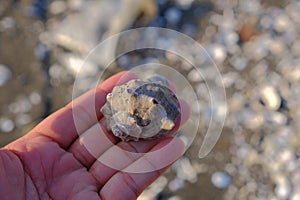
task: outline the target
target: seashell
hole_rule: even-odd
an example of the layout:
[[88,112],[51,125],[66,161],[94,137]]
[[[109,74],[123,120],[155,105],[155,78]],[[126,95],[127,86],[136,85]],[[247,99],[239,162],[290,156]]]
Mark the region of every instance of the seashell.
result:
[[108,129],[112,131],[114,135],[125,141],[135,140],[133,141],[152,139],[164,136],[175,126],[175,123],[180,111],[179,103],[177,98],[173,92],[168,87],[168,82],[163,76],[156,75],[144,81],[139,79],[129,81],[123,85],[117,86],[107,96],[106,104],[100,109],[107,121]]

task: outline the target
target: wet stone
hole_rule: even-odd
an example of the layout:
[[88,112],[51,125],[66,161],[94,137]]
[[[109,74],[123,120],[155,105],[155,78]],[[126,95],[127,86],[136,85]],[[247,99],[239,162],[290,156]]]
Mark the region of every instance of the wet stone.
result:
[[175,24],[179,22],[181,18],[182,14],[181,10],[177,9],[179,8],[172,7],[174,8],[169,8],[165,13],[165,17],[168,23],[173,24]]
[[223,62],[227,56],[226,50],[224,46],[219,44],[214,44],[208,47],[208,48],[211,55],[214,60],[217,64],[219,64]]
[[273,24],[274,29],[278,32],[281,33],[285,31],[291,27],[292,25],[291,19],[286,14],[283,13],[279,14],[279,15],[275,17]]
[[0,119],[0,130],[3,134],[4,131],[4,133],[8,133],[12,131],[13,130],[15,126],[14,122],[10,119],[5,117],[1,118]]
[[236,57],[232,57],[232,59],[230,61],[231,65],[237,70],[240,71],[244,70],[247,66],[248,65],[248,61],[247,59],[243,57],[235,56]]
[[266,85],[268,86],[264,86],[260,91],[261,97],[261,99],[260,99],[262,103],[267,109],[272,110],[277,110],[280,106],[281,100],[279,95],[275,88],[270,85]]
[[215,187],[219,188],[220,189],[224,189],[228,187],[231,183],[231,179],[229,175],[228,174],[224,172],[219,171],[214,173],[213,173],[211,177],[211,181]]
[[61,14],[66,11],[67,7],[67,6],[66,2],[61,0],[56,0],[58,1],[54,1],[50,4],[49,9],[50,13],[54,15],[57,15]]

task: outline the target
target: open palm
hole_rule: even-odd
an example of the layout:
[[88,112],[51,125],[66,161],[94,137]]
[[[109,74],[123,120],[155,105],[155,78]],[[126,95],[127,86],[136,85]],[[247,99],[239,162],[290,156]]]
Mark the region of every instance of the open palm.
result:
[[[90,91],[50,116],[23,137],[0,150],[0,193],[1,199],[33,199],[87,199],[91,200],[108,199],[134,199],[172,163],[182,155],[184,147],[180,139],[170,137],[151,141],[129,142],[122,142],[105,129],[105,122],[99,110],[105,102],[106,94],[110,92],[115,85],[124,83],[133,78],[133,74],[122,72],[108,79],[95,89]],[[181,121],[187,120],[189,112],[188,106],[181,101],[182,116]],[[127,172],[133,168],[149,166],[154,169],[143,173]],[[162,149],[156,158],[147,157],[147,152],[152,152],[158,149]],[[120,154],[117,148],[121,148],[129,152],[145,153],[133,156],[129,153]],[[114,168],[100,161],[102,157],[111,162]],[[178,123],[174,131],[180,127]],[[89,144],[88,150],[85,144]]]

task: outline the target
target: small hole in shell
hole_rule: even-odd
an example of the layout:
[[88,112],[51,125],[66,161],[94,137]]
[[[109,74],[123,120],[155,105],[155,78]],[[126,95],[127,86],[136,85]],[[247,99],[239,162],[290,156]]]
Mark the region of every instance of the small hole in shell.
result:
[[132,89],[127,89],[128,94],[129,93],[132,93]]
[[158,104],[157,100],[155,99],[152,100],[153,104]]

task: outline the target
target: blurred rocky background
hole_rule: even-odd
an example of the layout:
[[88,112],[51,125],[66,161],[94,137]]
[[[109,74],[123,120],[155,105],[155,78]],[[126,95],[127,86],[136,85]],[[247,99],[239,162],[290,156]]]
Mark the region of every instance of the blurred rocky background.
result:
[[[250,0],[146,0],[140,1],[130,0],[0,0],[0,147],[21,136],[54,111],[71,101],[73,85],[77,73],[89,50],[109,36],[124,30],[147,26],[164,27],[179,31],[193,38],[206,48],[221,72],[227,95],[228,111],[222,135],[212,152],[206,158],[198,159],[199,142],[196,138],[184,157],[174,164],[171,169],[157,180],[140,196],[139,200],[229,199],[300,199],[300,142],[299,137],[300,121],[300,1]],[[147,57],[147,52],[136,51],[123,56],[105,71],[105,78],[123,69],[128,69],[137,63],[147,63],[156,60],[165,59],[164,63],[175,67],[184,74],[193,86],[199,97],[205,98],[205,83],[192,66],[183,65],[173,56],[166,54],[160,58]],[[90,77],[105,70],[100,59],[84,69],[79,78],[81,87],[86,88],[90,83]]]

